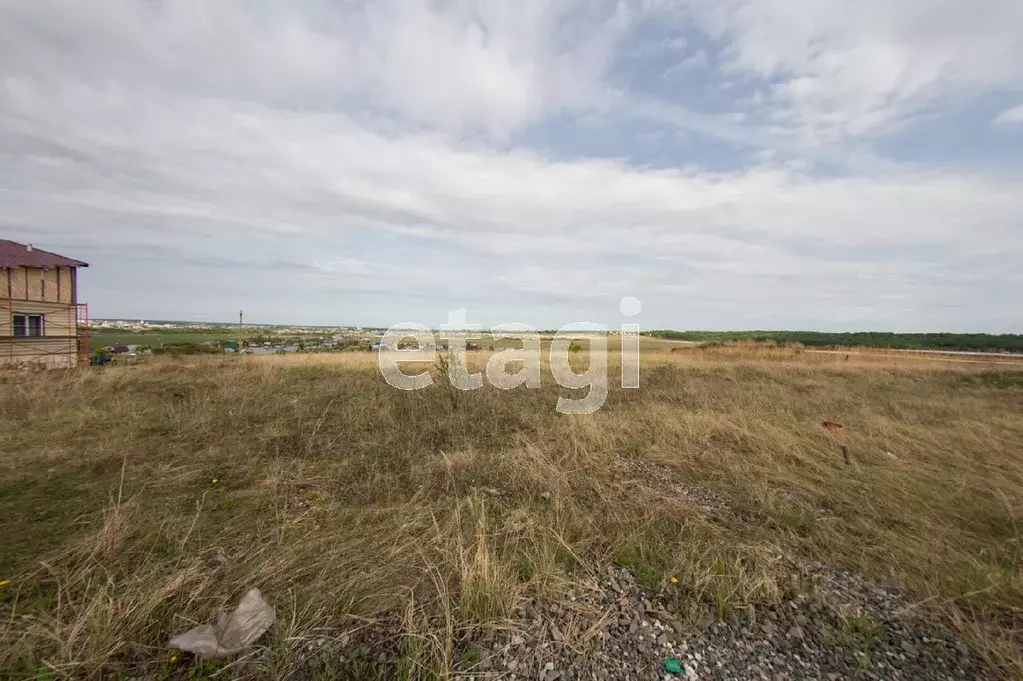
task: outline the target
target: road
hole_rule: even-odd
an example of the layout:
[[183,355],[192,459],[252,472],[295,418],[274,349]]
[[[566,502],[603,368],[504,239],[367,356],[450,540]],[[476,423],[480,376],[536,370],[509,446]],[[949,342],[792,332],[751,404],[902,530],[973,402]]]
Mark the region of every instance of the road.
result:
[[[968,351],[927,350],[877,348],[865,352],[861,350],[831,350],[807,349],[808,352],[824,354],[832,354],[877,356],[879,354],[915,354],[917,359],[925,359],[935,361],[974,363],[1001,363],[1014,365],[1023,360],[1023,353],[999,353]],[[963,357],[981,358],[985,359],[963,359]]]

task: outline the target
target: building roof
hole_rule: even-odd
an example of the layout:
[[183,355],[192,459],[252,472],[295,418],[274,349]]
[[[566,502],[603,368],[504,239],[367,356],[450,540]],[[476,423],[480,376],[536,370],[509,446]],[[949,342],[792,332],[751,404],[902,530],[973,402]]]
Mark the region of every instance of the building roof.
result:
[[61,267],[88,267],[87,263],[26,245],[11,241],[0,239],[0,268],[15,267],[36,267],[40,268]]

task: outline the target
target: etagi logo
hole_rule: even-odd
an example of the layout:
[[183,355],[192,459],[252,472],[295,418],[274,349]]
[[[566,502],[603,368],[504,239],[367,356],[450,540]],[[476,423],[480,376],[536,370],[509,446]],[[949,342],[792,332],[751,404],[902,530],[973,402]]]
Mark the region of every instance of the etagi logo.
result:
[[[562,327],[552,338],[549,351],[550,368],[554,379],[560,386],[571,389],[588,389],[586,397],[577,399],[559,397],[555,410],[568,414],[592,414],[605,403],[608,392],[608,327],[590,322],[577,322]],[[422,389],[434,384],[429,369],[412,374],[403,373],[400,364],[434,362],[437,358],[436,338],[428,327],[414,322],[406,322],[389,328],[381,339],[378,360],[381,373],[389,385],[407,391]],[[522,343],[522,348],[508,348],[495,352],[487,361],[485,372],[487,380],[498,389],[509,390],[522,386],[539,390],[541,386],[541,339],[537,330],[526,324],[508,323],[494,326],[489,333],[494,340],[515,339]],[[476,390],[484,385],[484,373],[469,373],[465,355],[469,337],[479,338],[480,325],[468,323],[466,308],[449,312],[447,324],[442,324],[440,337],[449,343],[448,379],[459,390]],[[640,328],[638,324],[621,324],[621,387],[639,388],[639,348]],[[584,373],[574,373],[570,362],[572,340],[584,340],[589,342],[589,365]],[[632,296],[621,299],[619,308],[623,315],[633,317],[641,311],[641,302]],[[387,350],[410,338],[415,339],[418,348],[393,352]],[[518,371],[509,374],[506,367],[513,363],[519,365]]]

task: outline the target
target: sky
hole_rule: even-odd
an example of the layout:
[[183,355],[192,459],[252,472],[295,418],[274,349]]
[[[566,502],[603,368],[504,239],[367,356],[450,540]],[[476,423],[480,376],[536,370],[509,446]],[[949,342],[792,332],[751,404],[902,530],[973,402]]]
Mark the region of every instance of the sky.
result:
[[[1,0],[0,10],[0,236],[88,261],[79,285],[93,317],[232,321],[242,307],[249,322],[383,326],[411,321],[437,328],[451,311],[465,307],[470,324],[526,323],[545,329],[582,321],[653,328],[1023,332],[1023,2],[940,0],[318,0]],[[619,302],[630,295],[642,303],[640,314],[626,318]]]

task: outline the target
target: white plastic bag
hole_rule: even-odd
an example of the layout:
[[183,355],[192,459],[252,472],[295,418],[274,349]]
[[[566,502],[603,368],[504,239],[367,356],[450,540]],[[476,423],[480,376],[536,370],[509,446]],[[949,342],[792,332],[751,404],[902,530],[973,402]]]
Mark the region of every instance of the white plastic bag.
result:
[[235,610],[229,615],[221,608],[216,627],[209,625],[201,625],[172,638],[169,643],[172,647],[195,654],[203,659],[210,659],[224,657],[237,653],[250,646],[271,627],[275,620],[275,611],[263,598],[258,589],[251,589],[244,596]]

